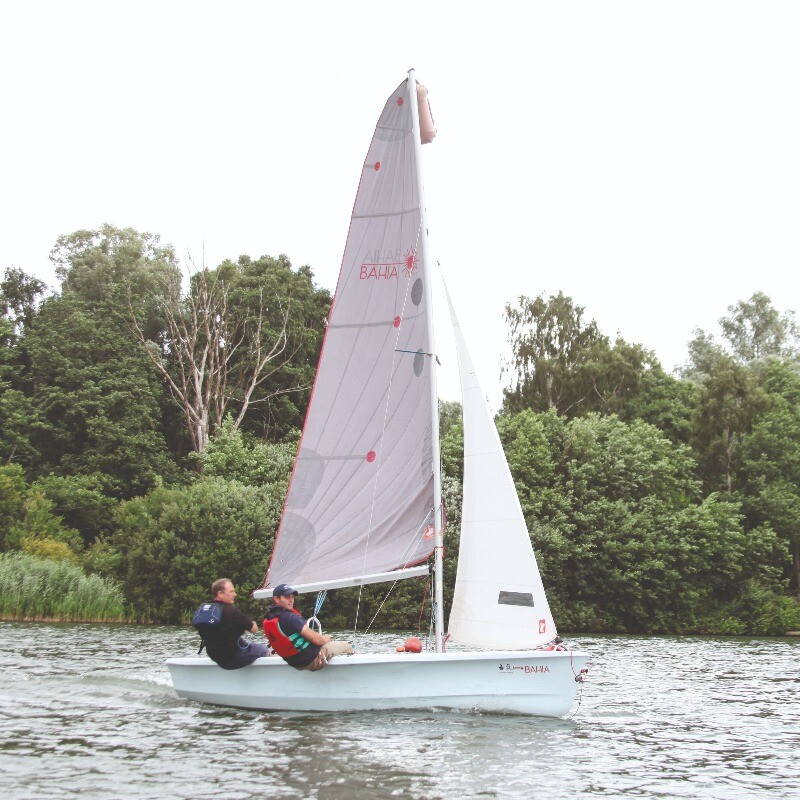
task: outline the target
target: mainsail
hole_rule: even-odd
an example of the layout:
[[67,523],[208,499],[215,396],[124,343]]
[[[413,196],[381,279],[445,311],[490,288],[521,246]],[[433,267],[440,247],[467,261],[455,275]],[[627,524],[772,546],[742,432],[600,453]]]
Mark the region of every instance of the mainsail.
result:
[[552,640],[557,635],[517,493],[497,431],[482,393],[453,307],[448,295],[461,382],[464,429],[464,466],[462,516],[457,574],[448,632],[454,640],[465,644],[503,649],[535,648]]
[[414,130],[418,99],[427,105],[424,89],[411,98],[408,81],[404,81],[386,102],[364,163],[342,264],[308,412],[268,573],[261,591],[282,582],[308,590],[371,582],[426,561],[434,549],[433,411],[426,250],[421,240],[423,214]]

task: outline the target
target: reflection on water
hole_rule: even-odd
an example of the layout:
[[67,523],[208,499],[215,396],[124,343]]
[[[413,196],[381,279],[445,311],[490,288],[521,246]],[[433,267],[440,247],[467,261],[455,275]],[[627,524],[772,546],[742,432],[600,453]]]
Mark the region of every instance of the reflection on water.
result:
[[[197,641],[191,629],[167,627],[0,623],[0,720],[0,772],[6,800],[37,795],[48,798],[301,798],[532,798],[615,797],[658,798],[787,798],[800,796],[798,707],[800,703],[799,642],[794,640],[604,637],[577,637],[571,642],[591,652],[590,672],[576,716],[569,720],[429,711],[338,714],[268,713],[219,708],[181,700],[172,692],[164,658],[195,653]],[[404,636],[376,635],[358,643],[361,650],[391,650]]]

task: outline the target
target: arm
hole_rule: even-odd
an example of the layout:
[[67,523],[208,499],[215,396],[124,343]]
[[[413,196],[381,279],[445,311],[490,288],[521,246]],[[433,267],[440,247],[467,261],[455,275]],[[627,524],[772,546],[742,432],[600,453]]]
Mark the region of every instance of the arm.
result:
[[321,646],[331,641],[331,638],[329,634],[321,635],[307,625],[305,625],[300,632],[302,637],[307,641],[314,645]]
[[258,633],[258,627],[256,622],[246,615],[234,605],[228,604],[223,607],[223,617],[230,627],[241,625],[240,631],[243,633],[249,632],[254,633]]

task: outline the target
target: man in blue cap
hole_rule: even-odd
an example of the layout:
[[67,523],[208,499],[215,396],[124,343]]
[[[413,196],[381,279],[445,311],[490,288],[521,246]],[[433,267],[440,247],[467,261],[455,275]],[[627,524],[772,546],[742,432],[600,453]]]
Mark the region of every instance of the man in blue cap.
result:
[[323,668],[333,656],[350,654],[354,652],[349,643],[333,641],[329,635],[323,635],[309,627],[306,620],[294,607],[297,591],[287,584],[280,584],[273,589],[273,604],[268,610],[263,623],[264,632],[273,650],[295,669],[315,671]]

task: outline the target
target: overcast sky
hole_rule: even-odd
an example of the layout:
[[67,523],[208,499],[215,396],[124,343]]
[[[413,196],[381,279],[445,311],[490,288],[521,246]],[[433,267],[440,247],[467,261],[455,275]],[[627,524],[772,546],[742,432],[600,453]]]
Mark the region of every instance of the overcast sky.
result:
[[[58,235],[107,223],[158,234],[182,256],[214,266],[226,257],[287,254],[295,265],[310,264],[320,285],[334,289],[363,159],[383,103],[412,66],[427,88],[439,135],[423,152],[432,257],[441,264],[485,391],[495,409],[500,399],[499,363],[507,348],[502,307],[519,295],[566,292],[608,333],[653,349],[668,370],[682,362],[695,326],[712,330],[730,305],[763,290],[780,310],[798,309],[800,226],[800,2],[645,2],[343,2],[205,2],[201,0],[16,2],[0,6],[0,270],[14,265],[55,285],[48,254]],[[459,397],[448,331],[440,325],[437,346],[446,362],[439,385],[445,398]]]

